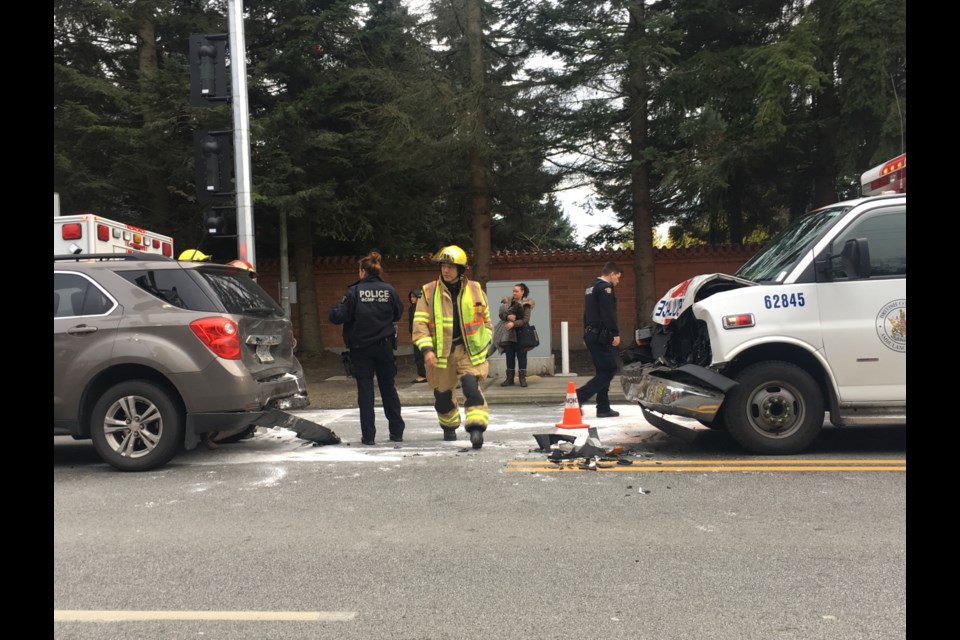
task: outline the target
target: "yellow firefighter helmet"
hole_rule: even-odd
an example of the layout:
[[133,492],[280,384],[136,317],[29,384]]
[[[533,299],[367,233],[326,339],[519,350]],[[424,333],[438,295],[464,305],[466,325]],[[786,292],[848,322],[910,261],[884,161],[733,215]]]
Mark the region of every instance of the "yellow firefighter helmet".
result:
[[205,261],[211,259],[212,256],[207,255],[196,249],[186,249],[179,255],[178,260],[183,261]]
[[454,245],[450,245],[444,247],[433,256],[433,262],[440,263],[445,263],[463,266],[467,265],[467,257],[465,252],[458,246]]

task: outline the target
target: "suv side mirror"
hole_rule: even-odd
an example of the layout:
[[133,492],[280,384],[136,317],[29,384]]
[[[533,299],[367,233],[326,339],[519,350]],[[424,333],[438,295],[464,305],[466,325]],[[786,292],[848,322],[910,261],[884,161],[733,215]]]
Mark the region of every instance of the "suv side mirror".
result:
[[845,242],[841,254],[842,268],[849,278],[869,278],[871,273],[869,253],[869,245],[866,238],[851,238]]

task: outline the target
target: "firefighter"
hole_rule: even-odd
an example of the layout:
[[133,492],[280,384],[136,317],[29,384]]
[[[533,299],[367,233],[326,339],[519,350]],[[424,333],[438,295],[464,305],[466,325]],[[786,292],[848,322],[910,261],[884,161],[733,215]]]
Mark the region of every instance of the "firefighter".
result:
[[252,264],[244,260],[236,259],[226,263],[230,266],[236,267],[247,271],[251,278],[256,278],[257,274]]
[[196,249],[186,249],[179,255],[178,260],[183,261],[206,261],[211,260],[212,256],[207,255]]
[[487,354],[492,335],[492,325],[486,296],[479,283],[468,279],[465,274],[467,260],[465,252],[454,244],[441,249],[432,259],[440,265],[440,277],[435,281],[424,284],[415,310],[413,326],[413,339],[415,347],[423,353],[428,382],[434,390],[435,406],[444,440],[450,441],[458,439],[456,431],[461,422],[456,390],[458,381],[463,389],[465,414],[464,425],[475,450],[483,446],[483,434],[489,423],[488,406],[479,385],[488,374]]

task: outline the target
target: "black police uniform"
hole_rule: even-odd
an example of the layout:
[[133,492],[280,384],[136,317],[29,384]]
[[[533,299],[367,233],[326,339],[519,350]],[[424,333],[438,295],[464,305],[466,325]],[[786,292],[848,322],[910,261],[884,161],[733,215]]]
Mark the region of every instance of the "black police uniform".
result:
[[393,286],[385,282],[378,276],[371,276],[350,285],[340,303],[331,307],[328,318],[335,324],[343,324],[343,339],[350,352],[350,358],[356,373],[362,440],[363,444],[374,444],[376,431],[375,422],[373,377],[376,376],[385,415],[388,421],[390,440],[400,441],[405,427],[401,414],[401,405],[395,385],[396,367],[394,353],[396,334],[395,324],[402,318],[403,306]]
[[578,401],[581,405],[596,394],[597,414],[611,413],[609,397],[609,386],[618,369],[617,350],[612,344],[613,338],[619,335],[617,320],[617,305],[613,284],[599,278],[585,290],[584,331],[583,339],[591,355],[595,370],[595,376],[577,390]]

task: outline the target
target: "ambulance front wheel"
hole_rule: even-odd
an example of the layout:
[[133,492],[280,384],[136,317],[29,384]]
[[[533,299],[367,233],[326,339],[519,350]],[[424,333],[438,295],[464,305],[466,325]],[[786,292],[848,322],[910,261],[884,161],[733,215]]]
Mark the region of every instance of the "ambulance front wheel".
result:
[[758,363],[745,368],[736,378],[738,385],[730,392],[723,405],[722,420],[731,436],[743,447],[752,453],[778,455],[799,453],[808,447],[818,435],[824,423],[824,403],[820,389],[813,377],[800,367],[788,362],[772,361]]

